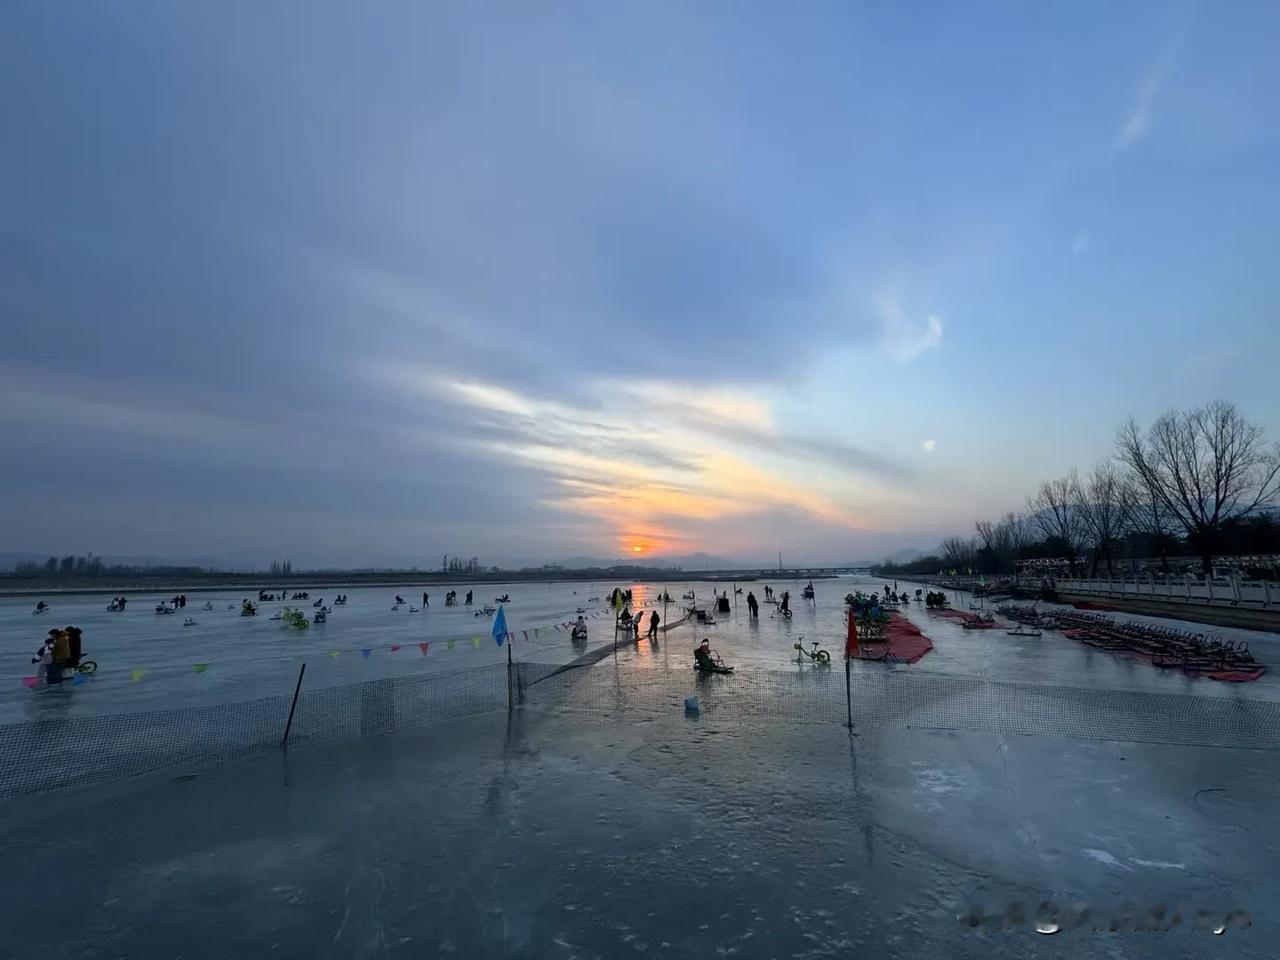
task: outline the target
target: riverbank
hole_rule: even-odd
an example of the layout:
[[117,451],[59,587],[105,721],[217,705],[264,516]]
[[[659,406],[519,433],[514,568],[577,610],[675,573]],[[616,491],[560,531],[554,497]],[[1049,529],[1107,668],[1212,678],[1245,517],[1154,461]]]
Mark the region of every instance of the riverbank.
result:
[[1146,599],[1120,598],[1103,598],[1090,594],[1058,593],[1059,601],[1084,609],[1109,610],[1187,621],[1196,623],[1274,633],[1280,632],[1280,611],[1270,611],[1237,606],[1213,606]]
[[[1220,583],[1219,598],[1213,603],[1181,599],[1182,594],[1174,591],[1167,600],[1162,594],[1139,596],[1096,591],[1072,591],[1069,586],[1072,581],[1057,581],[1055,585],[1057,602],[1090,609],[1117,611],[1208,625],[1280,634],[1280,608],[1261,606],[1253,599],[1231,603],[1228,583]],[[897,580],[953,593],[959,602],[959,595],[996,597],[1009,596],[1026,600],[1036,600],[1041,592],[1032,582],[1025,580],[1020,583],[1008,578],[993,578],[989,583],[973,578],[954,578],[934,576]]]

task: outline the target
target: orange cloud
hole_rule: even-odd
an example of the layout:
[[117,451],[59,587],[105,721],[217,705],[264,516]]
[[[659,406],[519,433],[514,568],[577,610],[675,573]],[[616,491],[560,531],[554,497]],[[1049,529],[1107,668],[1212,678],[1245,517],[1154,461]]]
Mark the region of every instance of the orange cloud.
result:
[[[687,385],[645,381],[616,388],[601,408],[578,409],[563,403],[527,397],[504,386],[440,378],[414,384],[431,395],[504,417],[503,426],[527,437],[526,441],[476,440],[491,455],[521,462],[552,476],[558,491],[542,501],[545,505],[602,521],[625,553],[638,544],[657,554],[674,545],[690,546],[678,529],[682,521],[717,520],[788,509],[838,527],[857,530],[861,525],[853,513],[822,492],[814,478],[790,477],[768,463],[766,454],[753,459],[727,449],[720,435],[699,427],[708,422],[748,423],[756,432],[774,430],[771,406],[764,400],[739,391],[702,391]],[[659,419],[675,422],[661,430],[652,426],[657,408]],[[678,407],[693,414],[685,419],[673,417]]]

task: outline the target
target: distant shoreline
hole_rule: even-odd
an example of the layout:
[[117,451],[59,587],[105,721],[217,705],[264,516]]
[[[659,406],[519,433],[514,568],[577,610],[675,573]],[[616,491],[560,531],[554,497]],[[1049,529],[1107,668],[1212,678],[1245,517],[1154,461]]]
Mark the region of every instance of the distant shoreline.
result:
[[601,570],[597,571],[554,571],[489,573],[472,575],[413,573],[386,573],[374,574],[342,573],[273,577],[269,574],[209,574],[206,578],[142,577],[104,582],[45,579],[0,578],[0,597],[103,595],[173,592],[195,593],[243,591],[253,598],[261,588],[274,593],[348,587],[356,588],[377,587],[393,588],[458,586],[467,584],[636,582],[670,584],[703,582],[720,584],[737,583],[745,584],[763,580],[833,579],[837,574],[812,572],[805,570],[763,571],[673,571],[668,575],[652,570],[636,571]]

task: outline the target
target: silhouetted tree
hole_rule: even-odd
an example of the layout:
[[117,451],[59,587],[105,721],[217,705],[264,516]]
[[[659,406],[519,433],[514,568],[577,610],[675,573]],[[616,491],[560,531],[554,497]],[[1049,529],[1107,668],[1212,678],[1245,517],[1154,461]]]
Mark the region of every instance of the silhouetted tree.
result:
[[1133,418],[1120,430],[1116,440],[1118,457],[1145,486],[1150,498],[1160,503],[1185,531],[1188,541],[1199,554],[1203,572],[1212,572],[1212,558],[1219,545],[1224,523],[1232,519],[1244,517],[1274,502],[1280,493],[1280,446],[1267,446],[1262,428],[1248,422],[1229,401],[1216,401],[1204,407],[1184,412],[1171,411],[1158,418],[1144,436]]
[[1065,556],[1070,567],[1074,571],[1082,539],[1082,526],[1075,506],[1078,501],[1079,479],[1074,467],[1066,476],[1053,480],[1044,481],[1035,495],[1028,500],[1029,519],[1039,530],[1045,539],[1057,538],[1066,545]]
[[1100,560],[1105,558],[1109,575],[1114,573],[1114,550],[1125,533],[1127,518],[1130,511],[1125,499],[1127,493],[1123,477],[1113,464],[1104,462],[1093,468],[1083,483],[1076,483],[1074,510],[1086,542],[1090,546],[1092,555],[1090,575],[1096,575]]

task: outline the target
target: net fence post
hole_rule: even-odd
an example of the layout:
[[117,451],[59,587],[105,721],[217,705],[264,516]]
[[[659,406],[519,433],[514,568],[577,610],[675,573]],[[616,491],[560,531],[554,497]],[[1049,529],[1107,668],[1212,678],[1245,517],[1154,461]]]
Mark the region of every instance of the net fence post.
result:
[[281,748],[287,751],[287,743],[299,696],[301,686],[306,667],[306,660],[301,665],[289,713],[285,731],[282,739]]
[[850,658],[846,653],[845,662],[846,696],[847,710],[847,726],[852,731],[851,694],[851,677]]
[[507,639],[507,681],[508,703],[508,713],[512,712],[513,708],[513,694],[512,690],[513,680],[513,665],[510,635]]

